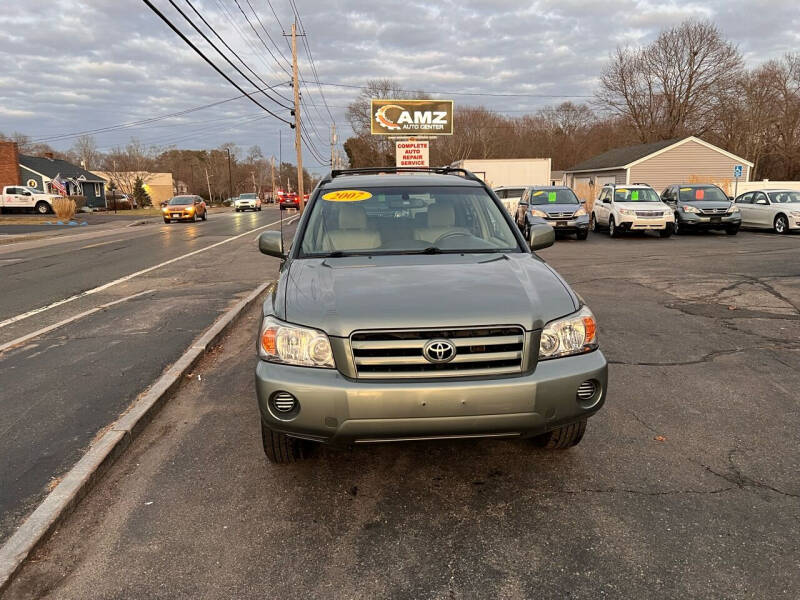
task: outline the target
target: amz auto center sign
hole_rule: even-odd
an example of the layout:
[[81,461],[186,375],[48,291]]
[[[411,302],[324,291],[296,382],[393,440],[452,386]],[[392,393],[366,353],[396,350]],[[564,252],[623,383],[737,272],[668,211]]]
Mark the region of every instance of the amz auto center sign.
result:
[[408,140],[396,141],[396,167],[429,167],[429,141]]
[[371,134],[378,135],[412,136],[419,135],[453,135],[453,100],[407,100],[371,99]]

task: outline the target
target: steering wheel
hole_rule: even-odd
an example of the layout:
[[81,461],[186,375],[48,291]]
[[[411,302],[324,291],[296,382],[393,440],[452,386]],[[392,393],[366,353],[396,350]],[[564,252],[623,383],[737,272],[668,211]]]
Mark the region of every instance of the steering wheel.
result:
[[449,238],[458,236],[471,237],[471,234],[461,231],[452,231],[446,232],[438,237],[433,243],[438,245],[442,241]]

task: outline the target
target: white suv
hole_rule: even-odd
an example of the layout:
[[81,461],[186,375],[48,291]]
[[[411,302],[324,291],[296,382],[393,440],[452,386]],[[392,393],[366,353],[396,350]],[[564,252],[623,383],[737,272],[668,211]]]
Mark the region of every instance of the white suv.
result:
[[640,231],[651,230],[658,231],[661,237],[670,237],[674,231],[674,215],[672,209],[662,201],[653,188],[645,184],[616,185],[607,183],[603,188],[592,210],[590,227],[594,232],[600,227],[606,227],[611,237],[617,237],[627,231]]

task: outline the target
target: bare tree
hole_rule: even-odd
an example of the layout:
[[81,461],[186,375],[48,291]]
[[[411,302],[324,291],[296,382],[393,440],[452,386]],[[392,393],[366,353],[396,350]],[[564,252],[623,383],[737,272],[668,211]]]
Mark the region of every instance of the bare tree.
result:
[[74,160],[88,170],[95,169],[98,167],[99,160],[99,154],[96,143],[93,137],[89,135],[81,135],[74,143],[69,153]]
[[718,110],[720,98],[730,91],[730,86],[741,70],[742,60],[737,48],[731,43],[723,39],[717,28],[709,22],[687,21],[677,27],[663,31],[654,42],[643,48],[617,48],[602,75],[597,100],[601,107],[625,119],[636,129],[640,141],[645,142],[676,137],[687,134],[702,134],[709,129]]

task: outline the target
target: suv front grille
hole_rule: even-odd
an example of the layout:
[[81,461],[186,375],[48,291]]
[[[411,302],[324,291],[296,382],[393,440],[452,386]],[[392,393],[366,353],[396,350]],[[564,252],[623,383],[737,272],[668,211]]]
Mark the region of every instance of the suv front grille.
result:
[[663,217],[664,215],[663,211],[659,210],[658,211],[648,210],[636,210],[636,217],[654,218],[659,217]]
[[573,218],[574,212],[562,212],[558,213],[554,212],[547,214],[547,219],[568,219]]
[[[351,335],[350,344],[358,378],[418,378],[488,376],[520,373],[522,369],[525,343],[525,332],[520,326],[498,326],[481,328],[428,330],[368,331],[356,332]],[[456,356],[447,363],[434,363],[425,358],[422,350],[430,340],[449,340],[456,348]]]
[[701,210],[701,214],[706,215],[722,215],[728,213],[728,208],[723,207],[721,208],[710,208]]

